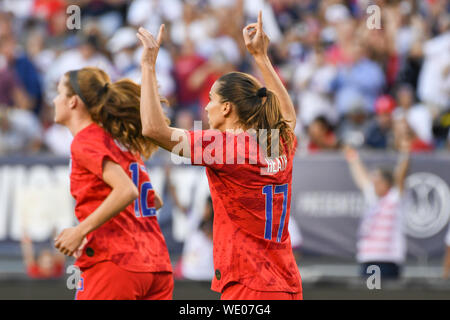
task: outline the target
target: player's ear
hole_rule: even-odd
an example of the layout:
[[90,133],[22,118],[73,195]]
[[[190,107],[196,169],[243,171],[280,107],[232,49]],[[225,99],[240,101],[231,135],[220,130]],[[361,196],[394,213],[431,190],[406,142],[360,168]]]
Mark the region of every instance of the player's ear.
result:
[[232,103],[227,101],[228,102],[223,103],[222,108],[222,113],[224,117],[226,117],[230,115],[232,111],[233,106]]
[[73,95],[73,96],[69,98],[68,105],[70,109],[74,109],[78,104],[78,99],[76,95]]

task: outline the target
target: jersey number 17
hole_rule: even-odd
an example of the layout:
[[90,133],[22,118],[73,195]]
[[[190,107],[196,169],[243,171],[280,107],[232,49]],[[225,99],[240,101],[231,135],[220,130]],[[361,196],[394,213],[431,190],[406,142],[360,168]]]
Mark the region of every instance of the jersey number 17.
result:
[[283,194],[283,201],[282,210],[276,241],[281,242],[286,216],[287,208],[288,188],[288,184],[281,185],[267,185],[263,187],[262,192],[265,196],[265,219],[266,217],[265,227],[264,238],[268,240],[272,240],[272,232],[273,210],[273,193],[278,194]]

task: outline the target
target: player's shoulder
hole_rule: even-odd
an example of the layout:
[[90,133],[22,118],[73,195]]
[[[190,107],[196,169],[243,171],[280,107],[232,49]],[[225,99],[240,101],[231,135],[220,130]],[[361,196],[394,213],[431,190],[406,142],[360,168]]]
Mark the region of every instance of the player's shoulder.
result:
[[85,149],[89,148],[93,148],[95,149],[103,147],[101,146],[111,147],[112,145],[113,139],[109,133],[96,123],[93,123],[88,126],[84,128],[74,136],[74,139],[72,140],[71,149],[72,153]]
[[73,142],[77,142],[85,140],[90,140],[100,138],[106,135],[106,131],[99,125],[96,123],[92,123],[87,126],[79,131],[74,137]]

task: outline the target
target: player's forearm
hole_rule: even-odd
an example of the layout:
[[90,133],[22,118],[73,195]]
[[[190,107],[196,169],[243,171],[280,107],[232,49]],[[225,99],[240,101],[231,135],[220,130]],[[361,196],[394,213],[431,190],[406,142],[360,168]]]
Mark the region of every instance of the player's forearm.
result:
[[268,89],[274,92],[279,100],[280,104],[281,111],[284,119],[289,122],[291,126],[295,126],[296,116],[295,109],[288,92],[282,82],[272,65],[267,55],[257,55],[259,56],[254,56],[256,64],[262,75]]
[[162,139],[171,138],[163,136],[168,133],[169,129],[161,106],[157,85],[157,80],[154,67],[148,66],[142,66],[142,81],[141,88],[140,111],[143,133],[143,135],[151,138],[157,142],[161,142]]
[[85,236],[99,227],[122,211],[135,200],[138,196],[138,192],[136,188],[132,189],[128,188],[114,188],[111,192],[98,208],[83,221],[77,227],[83,236]]

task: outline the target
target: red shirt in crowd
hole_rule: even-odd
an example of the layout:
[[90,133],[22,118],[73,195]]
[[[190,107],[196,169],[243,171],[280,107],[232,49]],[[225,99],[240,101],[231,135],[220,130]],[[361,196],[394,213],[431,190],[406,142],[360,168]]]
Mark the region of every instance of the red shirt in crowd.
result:
[[27,272],[28,276],[34,279],[41,279],[58,278],[62,276],[63,275],[64,267],[64,263],[63,261],[59,261],[54,263],[51,273],[48,275],[44,274],[41,269],[37,263],[33,263],[28,266],[27,267]]
[[177,97],[179,104],[184,105],[194,103],[198,101],[198,90],[192,90],[188,85],[188,79],[196,69],[206,61],[205,59],[197,55],[187,55],[179,57],[175,64],[175,76],[177,84]]

